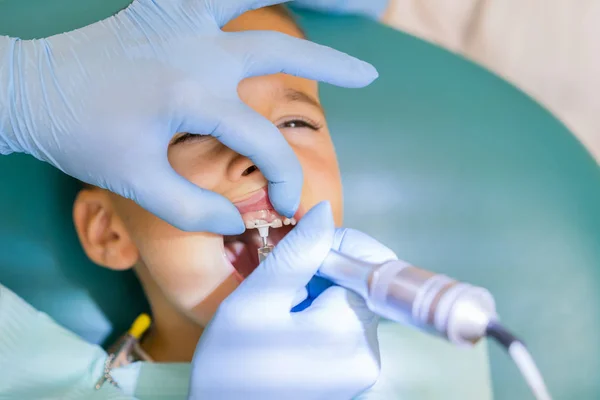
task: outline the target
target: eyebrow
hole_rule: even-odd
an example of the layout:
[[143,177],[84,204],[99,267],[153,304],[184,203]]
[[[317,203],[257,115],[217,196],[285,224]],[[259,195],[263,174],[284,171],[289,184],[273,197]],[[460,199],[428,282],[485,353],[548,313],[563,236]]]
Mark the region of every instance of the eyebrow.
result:
[[324,111],[320,103],[316,99],[309,95],[303,92],[293,89],[288,88],[284,90],[284,97],[287,101],[292,102],[301,102],[309,104],[317,108],[324,113]]
[[[287,88],[283,90],[283,98],[290,102],[302,102],[310,105],[317,108],[324,116],[325,114],[324,110],[321,105],[316,99],[304,92],[295,89]],[[182,133],[171,141],[170,145],[175,145],[183,142],[193,134],[187,133]],[[197,136],[209,136],[200,134]]]

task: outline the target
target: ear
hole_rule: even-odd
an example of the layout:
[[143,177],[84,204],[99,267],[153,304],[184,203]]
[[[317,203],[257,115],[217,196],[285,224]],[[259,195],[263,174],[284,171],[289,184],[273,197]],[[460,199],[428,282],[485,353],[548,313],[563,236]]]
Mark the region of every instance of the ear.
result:
[[139,253],[122,220],[116,212],[108,192],[98,188],[80,190],[73,207],[73,219],[78,236],[84,250],[89,258],[96,264],[115,270],[126,270],[134,266],[139,258]]

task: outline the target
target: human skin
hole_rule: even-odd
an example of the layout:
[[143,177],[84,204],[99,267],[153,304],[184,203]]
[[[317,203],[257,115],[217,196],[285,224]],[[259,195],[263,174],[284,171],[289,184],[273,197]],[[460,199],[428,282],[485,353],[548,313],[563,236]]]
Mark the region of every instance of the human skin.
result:
[[[243,280],[239,264],[252,263],[256,267],[255,248],[247,244],[249,234],[255,235],[255,230],[245,233],[244,241],[234,244],[229,237],[225,246],[223,236],[204,232],[186,232],[179,230],[141,208],[134,202],[102,189],[90,187],[81,190],[75,201],[73,213],[77,233],[88,257],[97,264],[115,270],[135,269],[151,306],[153,323],[141,346],[155,361],[172,362],[191,361],[198,340],[219,305]],[[319,102],[317,82],[288,75],[277,74],[246,79],[239,84],[238,93],[243,102],[277,126],[298,157],[304,173],[303,187],[297,219],[320,201],[328,200],[331,204],[336,226],[342,223],[342,190],[338,164],[324,114]],[[200,187],[219,193],[235,203],[266,189],[267,181],[250,159],[236,153],[211,136],[178,134],[172,140],[168,150],[169,162],[178,173]],[[281,8],[274,7],[247,12],[226,25],[224,31],[273,30],[303,39],[303,33]],[[271,231],[272,242],[280,240],[292,227],[286,226]]]

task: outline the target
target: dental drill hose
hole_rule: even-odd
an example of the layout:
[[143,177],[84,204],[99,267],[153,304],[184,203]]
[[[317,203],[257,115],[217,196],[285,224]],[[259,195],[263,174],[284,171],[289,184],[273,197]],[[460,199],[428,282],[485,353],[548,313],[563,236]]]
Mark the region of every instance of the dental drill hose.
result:
[[501,325],[498,320],[493,297],[486,289],[457,281],[446,276],[421,269],[399,260],[395,260],[379,264],[369,263],[349,257],[332,249],[319,269],[319,275],[362,296],[371,310],[376,314],[396,322],[403,322],[434,330],[455,344],[463,345],[474,344],[484,337],[488,336],[493,338],[507,350],[522,374],[537,400],[551,400],[542,377],[524,344]]
[[[551,400],[542,377],[531,356],[522,342],[514,336],[499,323],[493,297],[486,289],[459,282],[448,277],[415,267],[403,261],[395,260],[379,264],[369,263],[349,257],[332,249],[321,266],[318,275],[357,293],[364,298],[370,310],[378,315],[396,322],[406,323],[435,331],[453,343],[460,345],[473,345],[486,336],[493,338],[506,349],[522,374],[537,400]],[[274,248],[265,246],[258,251],[261,263]]]

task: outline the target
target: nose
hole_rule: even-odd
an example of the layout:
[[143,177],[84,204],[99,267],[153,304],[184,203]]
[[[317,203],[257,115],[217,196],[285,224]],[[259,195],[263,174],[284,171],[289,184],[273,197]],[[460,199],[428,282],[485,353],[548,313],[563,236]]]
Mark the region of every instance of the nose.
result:
[[229,180],[235,182],[246,177],[256,175],[260,173],[260,171],[257,166],[255,166],[251,160],[246,157],[242,156],[238,156],[230,165],[228,169],[228,176]]
[[258,169],[255,165],[253,165],[249,167],[242,173],[242,176],[247,176],[252,173],[259,170]]

